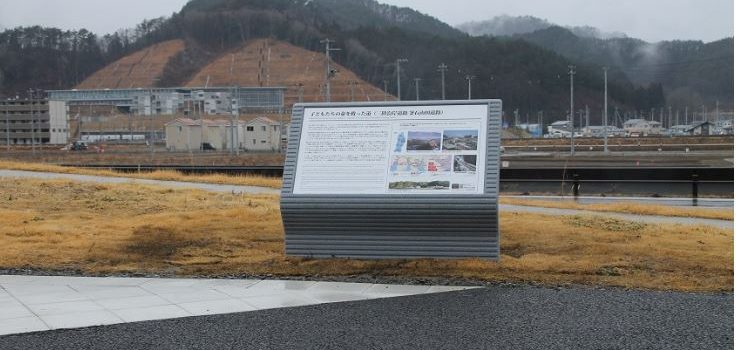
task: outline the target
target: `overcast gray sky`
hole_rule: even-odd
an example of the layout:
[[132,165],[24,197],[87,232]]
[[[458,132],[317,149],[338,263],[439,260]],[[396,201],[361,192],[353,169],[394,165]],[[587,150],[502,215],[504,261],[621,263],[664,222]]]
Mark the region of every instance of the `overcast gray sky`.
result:
[[[734,0],[505,0],[378,0],[385,3],[413,8],[436,17],[452,25],[473,20],[481,20],[504,14],[517,16],[528,15],[544,18],[561,25],[590,25],[609,32],[616,31],[649,41],[680,39],[690,39],[710,41],[732,36],[734,32]],[[181,8],[188,0],[0,0],[0,27],[7,28],[23,25],[40,25],[60,27],[66,29],[76,29],[84,27],[98,34],[109,33],[121,28],[134,26],[144,19],[170,15]]]

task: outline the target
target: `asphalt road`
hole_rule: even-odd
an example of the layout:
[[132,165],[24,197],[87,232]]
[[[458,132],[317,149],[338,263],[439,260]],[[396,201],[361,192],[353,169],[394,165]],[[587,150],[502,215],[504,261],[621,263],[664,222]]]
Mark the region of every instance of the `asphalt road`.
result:
[[0,337],[0,349],[334,349],[709,349],[733,349],[733,294],[715,295],[583,288],[579,287],[558,289],[527,286],[495,286],[475,290],[367,301],[339,303],[223,315],[198,317],[16,335]]

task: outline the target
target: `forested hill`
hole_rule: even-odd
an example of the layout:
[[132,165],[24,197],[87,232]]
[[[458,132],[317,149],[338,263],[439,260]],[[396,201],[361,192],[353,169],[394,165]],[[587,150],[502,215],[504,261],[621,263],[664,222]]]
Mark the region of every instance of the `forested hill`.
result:
[[[173,39],[185,39],[187,48],[171,60],[158,81],[159,85],[176,86],[189,80],[203,66],[220,56],[242,46],[251,39],[269,37],[285,41],[315,51],[324,50],[319,41],[327,37],[332,38],[343,51],[334,53],[334,59],[367,81],[380,87],[388,80],[390,93],[395,94],[395,59],[406,58],[410,61],[402,65],[402,97],[414,98],[414,78],[421,78],[421,98],[428,99],[440,98],[440,78],[436,67],[443,62],[451,68],[447,71],[448,98],[467,98],[466,76],[473,76],[473,98],[502,98],[508,113],[518,108],[521,115],[543,110],[549,119],[563,118],[569,105],[568,64],[576,62],[520,38],[471,37],[435,19],[412,10],[383,5],[371,0],[193,0],[171,18],[146,21],[134,29],[102,37],[86,32],[62,32],[62,40],[44,40],[48,33],[55,29],[25,28],[7,31],[0,36],[0,66],[2,77],[0,89],[9,96],[30,86],[48,89],[57,88],[70,88],[97,69],[123,55],[155,43]],[[613,107],[644,110],[659,107],[665,104],[661,85],[657,84],[637,88],[622,74],[612,72],[610,89]],[[603,82],[600,67],[593,64],[579,64],[576,79],[576,100],[579,107],[588,104],[593,111],[601,109]]]
[[575,62],[601,66],[608,66],[620,72],[637,85],[644,85],[662,83],[667,97],[667,104],[679,108],[689,105],[714,104],[716,99],[726,103],[733,100],[733,38],[728,38],[709,43],[698,41],[665,41],[654,43],[627,37],[620,33],[605,33],[593,27],[576,27],[564,28],[539,18],[527,16],[521,17],[499,16],[486,21],[465,23],[457,27],[470,34],[477,36],[503,36],[519,38],[555,52]]
[[631,38],[622,38],[602,39],[578,36],[566,29],[558,27],[549,28],[517,36],[522,39],[556,52],[574,61],[596,65],[605,65],[623,71],[630,80],[638,84],[662,83],[669,96],[668,105],[682,107],[689,105],[712,104],[719,98],[721,102],[733,101],[733,82],[734,42],[732,37],[709,43],[698,41],[667,41],[651,43]]

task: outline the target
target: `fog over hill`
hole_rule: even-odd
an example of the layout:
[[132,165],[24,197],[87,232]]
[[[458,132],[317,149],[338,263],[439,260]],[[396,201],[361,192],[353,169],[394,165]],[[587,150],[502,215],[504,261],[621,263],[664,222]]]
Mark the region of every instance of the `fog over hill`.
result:
[[[560,26],[543,19],[532,16],[517,16],[499,15],[488,20],[467,22],[457,26],[457,28],[471,35],[476,36],[488,35],[489,36],[510,36],[529,33],[555,26]],[[566,28],[578,36],[603,39],[618,38],[628,37],[625,33],[617,32],[604,32],[592,26],[567,26]]]

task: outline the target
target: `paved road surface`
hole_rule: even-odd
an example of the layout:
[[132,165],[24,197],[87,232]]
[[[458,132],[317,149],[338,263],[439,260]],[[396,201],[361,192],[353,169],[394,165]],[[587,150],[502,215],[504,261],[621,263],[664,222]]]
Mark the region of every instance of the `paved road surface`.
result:
[[521,212],[534,213],[549,215],[581,215],[600,216],[644,223],[655,224],[671,224],[694,225],[708,225],[726,229],[734,229],[734,221],[696,218],[676,217],[645,215],[641,215],[621,213],[588,211],[584,210],[549,208],[513,205],[506,205],[502,204],[499,209],[502,211]]
[[669,349],[733,349],[733,294],[712,295],[577,288],[554,289],[525,286],[496,286],[465,291],[365,301],[338,303],[232,314],[126,324],[82,329],[53,331],[0,337],[0,348],[5,349],[332,349]]
[[6,170],[0,169],[0,177],[34,178],[39,179],[66,179],[85,182],[100,183],[131,183],[162,186],[187,189],[198,189],[215,192],[236,193],[271,194],[279,194],[281,190],[269,188],[253,186],[229,185],[199,183],[187,182],[140,179],[121,177],[96,176],[72,174],[12,170]]

